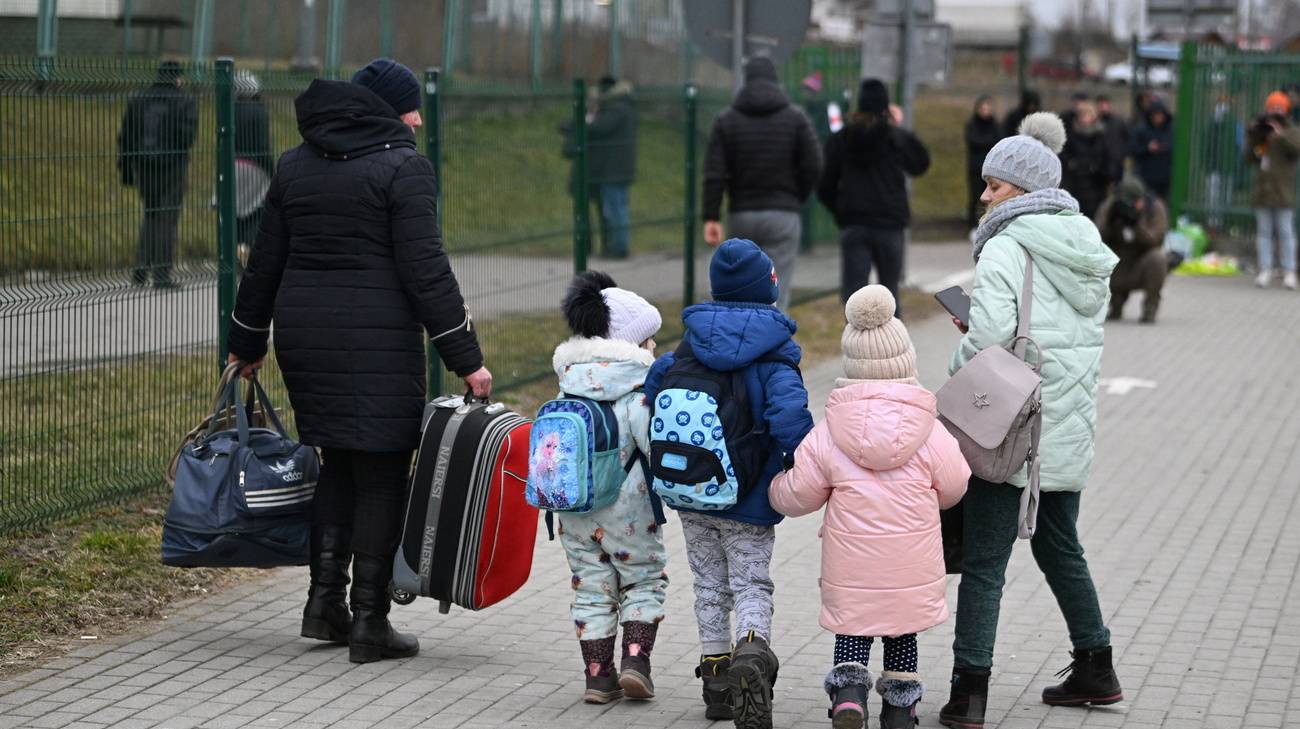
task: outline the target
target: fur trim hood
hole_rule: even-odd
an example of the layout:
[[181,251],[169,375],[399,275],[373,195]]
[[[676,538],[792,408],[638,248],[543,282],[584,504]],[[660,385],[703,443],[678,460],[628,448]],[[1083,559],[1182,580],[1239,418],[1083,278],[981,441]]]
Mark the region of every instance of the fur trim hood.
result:
[[552,365],[558,377],[561,390],[567,394],[602,401],[616,400],[643,385],[650,366],[654,361],[653,353],[629,342],[597,337],[573,337],[559,345],[554,352]]

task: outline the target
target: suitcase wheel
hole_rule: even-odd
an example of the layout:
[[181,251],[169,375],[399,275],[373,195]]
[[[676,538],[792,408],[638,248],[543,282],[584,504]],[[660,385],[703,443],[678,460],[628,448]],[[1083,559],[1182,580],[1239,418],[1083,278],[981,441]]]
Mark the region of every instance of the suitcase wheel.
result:
[[391,599],[396,603],[400,605],[409,605],[414,601],[415,595],[400,588],[390,583],[389,591]]

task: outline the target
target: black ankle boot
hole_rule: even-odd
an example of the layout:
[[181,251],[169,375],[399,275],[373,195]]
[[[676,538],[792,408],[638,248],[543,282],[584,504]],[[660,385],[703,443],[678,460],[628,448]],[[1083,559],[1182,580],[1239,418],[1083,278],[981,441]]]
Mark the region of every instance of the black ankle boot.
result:
[[824,688],[830,700],[831,707],[828,711],[828,717],[832,719],[832,729],[864,729],[867,712],[867,697],[874,683],[872,676],[866,666],[857,662],[848,662],[835,665],[824,680]]
[[651,674],[651,663],[650,658],[656,640],[658,623],[626,622],[622,624],[623,632],[621,667],[619,673],[619,682],[627,699],[648,700],[655,697],[655,689]]
[[388,591],[392,573],[392,560],[357,554],[354,558],[353,570],[354,578],[351,597],[353,616],[349,641],[349,660],[356,663],[372,662],[387,658],[403,658],[415,656],[419,650],[419,643],[415,636],[397,632],[387,620],[391,604]]
[[304,608],[301,631],[303,637],[343,644],[348,642],[352,622],[346,600],[349,581],[348,569],[351,558],[351,529],[334,525],[312,530],[310,565],[311,582],[308,600]]
[[949,701],[940,711],[939,722],[944,725],[953,729],[983,729],[987,702],[988,684],[991,672],[989,669],[972,669],[954,668],[952,678]]
[[1042,694],[1043,703],[1055,706],[1110,705],[1123,700],[1122,690],[1112,664],[1112,650],[1110,646],[1096,649],[1072,651],[1073,662],[1057,675],[1066,677],[1062,684],[1045,688]]
[[703,680],[703,698],[706,718],[712,721],[731,720],[733,716],[731,705],[728,675],[731,664],[731,657],[728,653],[718,655],[702,655],[699,664],[695,670],[695,675]]
[[750,631],[748,635],[736,645],[732,655],[732,663],[728,673],[733,719],[737,729],[772,729],[773,691],[780,663],[765,639]]
[[916,708],[923,695],[924,688],[919,674],[912,672],[884,671],[875,686],[883,701],[880,720],[881,729],[914,729],[918,723]]

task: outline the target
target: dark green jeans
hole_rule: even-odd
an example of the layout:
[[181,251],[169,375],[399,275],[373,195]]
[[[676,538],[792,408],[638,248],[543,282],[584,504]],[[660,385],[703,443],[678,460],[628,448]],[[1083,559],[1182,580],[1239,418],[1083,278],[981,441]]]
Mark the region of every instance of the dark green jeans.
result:
[[[954,665],[958,668],[991,669],[1006,570],[1016,539],[1021,488],[1005,484],[994,484],[972,477],[964,501],[964,546],[954,645]],[[1080,501],[1079,492],[1042,492],[1035,534],[1030,541],[1032,553],[1063,613],[1074,649],[1095,649],[1110,644],[1110,634],[1103,621],[1097,595],[1076,530]]]

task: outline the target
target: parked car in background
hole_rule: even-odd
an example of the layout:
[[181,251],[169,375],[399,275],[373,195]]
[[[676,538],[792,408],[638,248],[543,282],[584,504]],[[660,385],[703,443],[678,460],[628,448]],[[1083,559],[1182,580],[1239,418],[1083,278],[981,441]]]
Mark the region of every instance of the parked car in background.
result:
[[[1176,77],[1173,68],[1167,65],[1153,64],[1138,69],[1138,84],[1144,86],[1173,87]],[[1108,83],[1119,85],[1126,85],[1131,82],[1133,75],[1133,68],[1130,62],[1119,62],[1106,67],[1102,75],[1103,80]]]

